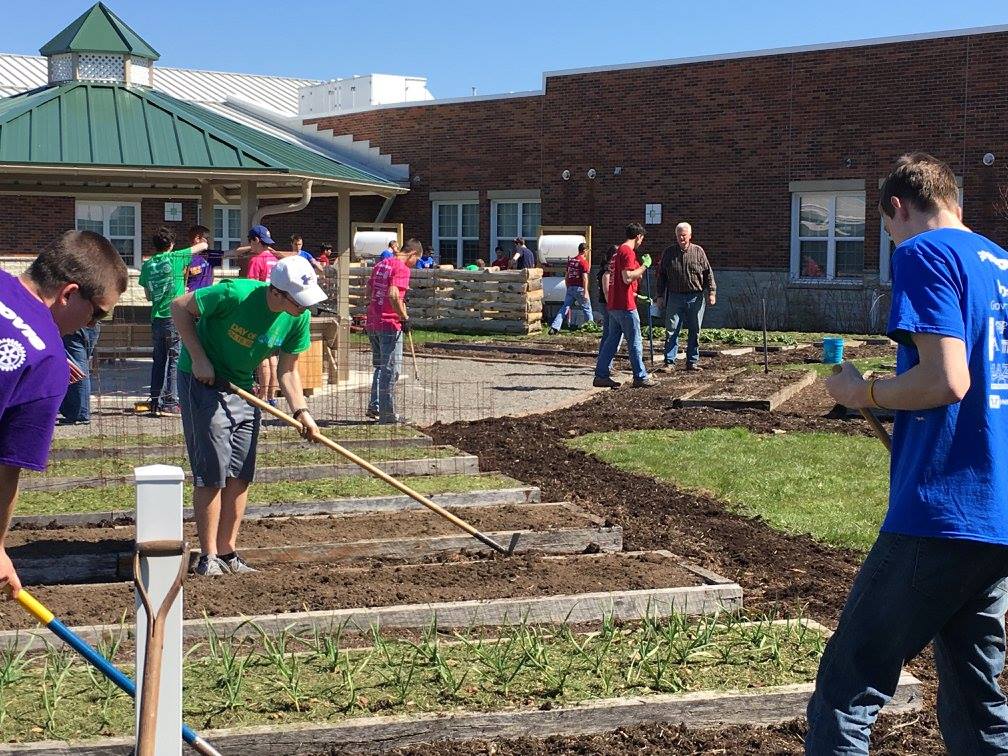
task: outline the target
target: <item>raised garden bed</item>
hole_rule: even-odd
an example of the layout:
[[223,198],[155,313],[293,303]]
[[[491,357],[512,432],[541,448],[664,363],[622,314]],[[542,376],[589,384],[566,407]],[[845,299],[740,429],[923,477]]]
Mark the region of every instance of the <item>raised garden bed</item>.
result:
[[[370,627],[425,627],[435,620],[440,628],[494,625],[524,621],[534,623],[597,622],[608,615],[625,620],[664,616],[674,613],[704,614],[741,608],[742,592],[738,585],[701,568],[683,564],[668,551],[563,556],[515,555],[498,559],[414,565],[373,564],[367,567],[343,567],[324,564],[283,564],[249,574],[186,581],[184,637],[204,638],[211,626],[215,632],[254,634],[257,626],[269,633],[285,629],[302,632],[348,625],[365,631]],[[39,587],[32,592],[67,624],[78,626],[85,637],[95,639],[114,630],[124,611],[133,607],[133,584],[125,583]],[[0,646],[24,641],[34,624],[26,612],[0,616]]]
[[[376,635],[370,645],[341,652],[341,636],[322,634],[300,639],[287,632],[249,644],[218,637],[207,655],[188,657],[185,675],[185,719],[199,723],[205,737],[224,753],[259,754],[382,751],[422,743],[480,738],[591,734],[644,723],[686,724],[703,727],[730,724],[764,724],[792,719],[802,714],[827,632],[815,623],[801,621],[748,623],[730,616],[689,621],[677,616],[647,619],[638,627],[619,627],[607,622],[598,634],[521,625],[504,628],[498,637],[463,634],[450,643],[427,631],[414,643]],[[41,678],[59,662],[51,653],[30,657],[2,703],[2,733],[7,742],[65,738],[72,741],[25,743],[18,752],[50,755],[131,753],[132,740],[97,737],[131,732],[132,702],[91,679],[74,663],[63,678],[60,699],[46,706]],[[916,679],[904,674],[887,712],[919,709],[920,693]]]
[[735,372],[706,386],[687,393],[674,402],[677,407],[703,406],[721,409],[757,409],[771,411],[816,381],[817,375],[815,371],[773,371],[765,373],[756,369]]
[[[253,520],[242,526],[242,556],[253,566],[259,567],[289,563],[318,563],[345,564],[367,559],[393,559],[423,561],[457,552],[488,553],[488,548],[432,512],[422,510],[331,516]],[[16,564],[21,580],[25,585],[106,581],[129,578],[132,574],[133,527],[68,528],[46,532],[16,530],[7,538],[7,550]],[[501,542],[507,543],[514,539],[516,553],[531,552],[569,554],[587,551],[621,551],[623,531],[569,504],[504,504],[498,507],[476,506],[453,507],[451,511]],[[185,537],[191,545],[197,543],[195,527],[189,523],[185,528]]]
[[[406,495],[386,495],[392,488],[376,478],[357,476],[351,478],[285,483],[258,483],[251,486],[246,518],[311,515],[421,508],[419,504]],[[15,527],[71,527],[131,522],[134,516],[136,491],[134,486],[111,486],[103,489],[83,489],[73,492],[24,491],[20,496],[17,514],[11,519]],[[539,488],[524,485],[509,477],[493,473],[460,475],[407,477],[400,480],[420,493],[429,495],[444,506],[462,504],[540,501]],[[191,500],[191,486],[183,489],[185,502]],[[187,521],[193,518],[192,508],[185,508],[183,515]]]

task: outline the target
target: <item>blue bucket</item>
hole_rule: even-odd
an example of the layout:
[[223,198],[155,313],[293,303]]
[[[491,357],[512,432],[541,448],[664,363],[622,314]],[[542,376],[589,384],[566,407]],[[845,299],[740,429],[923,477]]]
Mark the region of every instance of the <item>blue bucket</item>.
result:
[[837,337],[823,338],[822,351],[822,362],[826,364],[839,364],[843,361],[844,339]]

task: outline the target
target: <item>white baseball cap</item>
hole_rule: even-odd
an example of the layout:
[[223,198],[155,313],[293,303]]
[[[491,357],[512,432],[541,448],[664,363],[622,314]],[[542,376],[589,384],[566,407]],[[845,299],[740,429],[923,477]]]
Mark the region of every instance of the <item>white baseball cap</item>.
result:
[[294,255],[281,259],[273,268],[270,275],[270,284],[280,290],[285,292],[301,307],[311,307],[327,299],[327,295],[318,284],[317,275],[311,263],[299,255]]

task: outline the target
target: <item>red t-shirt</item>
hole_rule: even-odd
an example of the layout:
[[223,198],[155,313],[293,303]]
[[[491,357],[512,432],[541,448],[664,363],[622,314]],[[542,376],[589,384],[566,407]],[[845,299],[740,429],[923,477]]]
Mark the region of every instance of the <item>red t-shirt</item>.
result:
[[576,256],[568,259],[565,277],[566,286],[583,286],[583,275],[589,272],[590,267],[586,259],[581,253]]
[[628,284],[624,283],[622,275],[623,270],[635,270],[639,268],[640,264],[635,252],[628,244],[624,243],[612,257],[609,265],[610,281],[606,299],[607,309],[631,311],[637,309],[636,298],[639,280],[635,280]]
[[393,309],[388,294],[389,287],[394,285],[399,289],[400,297],[404,297],[409,287],[410,271],[404,262],[395,257],[390,257],[378,262],[374,267],[370,278],[371,286],[371,298],[367,313],[366,329],[374,331],[401,331],[401,324],[398,313]]

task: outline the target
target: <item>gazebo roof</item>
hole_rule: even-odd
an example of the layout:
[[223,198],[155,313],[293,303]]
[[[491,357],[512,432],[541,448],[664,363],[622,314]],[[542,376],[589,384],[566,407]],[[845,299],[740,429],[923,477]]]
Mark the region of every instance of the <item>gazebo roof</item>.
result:
[[379,176],[227,118],[195,103],[183,101],[152,89],[119,84],[68,82],[0,100],[0,165],[5,170],[35,171],[44,167],[55,173],[72,168],[78,173],[134,171],[187,174],[209,179],[225,175],[234,178],[248,174],[249,180],[278,179],[311,179],[370,188],[377,193],[402,193],[408,189]]
[[42,47],[39,52],[44,56],[49,56],[70,53],[100,53],[127,54],[156,61],[160,56],[150,45],[101,2],[98,2]]

